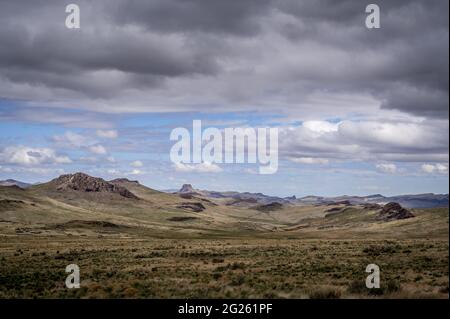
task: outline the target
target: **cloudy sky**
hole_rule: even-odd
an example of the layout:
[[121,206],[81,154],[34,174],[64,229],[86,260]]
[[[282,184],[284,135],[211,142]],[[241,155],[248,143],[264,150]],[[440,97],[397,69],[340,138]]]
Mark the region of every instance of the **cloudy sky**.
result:
[[[430,192],[448,193],[449,131],[449,31],[448,0],[376,1],[381,10],[381,29],[365,28],[365,7],[371,1],[255,0],[227,1],[223,0],[73,1],[81,8],[81,29],[67,29],[65,7],[69,2],[46,0],[0,0],[0,179],[13,178],[30,182],[45,181],[61,174],[79,171],[106,178],[128,177],[158,189],[174,189],[186,182],[203,189],[252,191],[278,195],[398,194]],[[173,165],[168,155],[173,144],[169,137],[172,128],[180,127],[191,128],[193,119],[202,120],[203,127],[277,127],[280,133],[279,142],[280,162],[278,172],[272,175],[257,175],[258,166],[230,164]]]

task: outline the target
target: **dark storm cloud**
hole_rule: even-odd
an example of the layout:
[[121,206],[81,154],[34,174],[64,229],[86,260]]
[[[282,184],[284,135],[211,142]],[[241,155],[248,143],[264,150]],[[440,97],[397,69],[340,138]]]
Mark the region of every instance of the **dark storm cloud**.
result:
[[[448,116],[448,67],[449,50],[448,36],[449,20],[448,13],[449,1],[375,1],[381,7],[381,29],[370,33],[360,29],[355,30],[354,25],[362,24],[366,16],[361,14],[367,4],[361,1],[334,1],[330,0],[308,1],[291,1],[281,0],[279,8],[284,12],[295,17],[304,23],[300,25],[286,24],[283,28],[286,35],[294,41],[309,39],[348,50],[349,54],[367,54],[370,49],[375,55],[370,58],[373,62],[367,61],[360,66],[356,61],[356,67],[343,74],[341,88],[348,90],[354,89],[367,90],[382,101],[381,108],[401,110],[422,116]],[[316,76],[324,75],[319,72],[314,72]],[[383,63],[376,63],[379,59],[384,59]],[[333,74],[327,80],[333,79]],[[325,75],[321,80],[326,81]]]
[[149,31],[170,32],[201,32],[217,34],[229,34],[237,36],[251,36],[257,34],[260,30],[260,26],[258,20],[259,16],[267,14],[271,7],[272,0],[246,0],[234,1],[212,0],[186,0],[182,1],[176,0],[160,0],[146,1],[133,0],[129,1],[122,1],[116,2],[112,11],[114,20],[119,23],[145,26]]
[[[98,1],[73,1],[81,6],[81,29],[75,31],[64,28],[65,6],[61,1],[20,1],[0,1],[0,96],[6,98],[70,103],[74,107],[97,108],[100,99],[104,102],[103,111],[125,112],[130,110],[139,111],[183,110],[203,108],[213,111],[264,109],[275,112],[279,111],[289,114],[310,103],[312,94],[369,95],[377,100],[382,109],[391,109],[427,117],[448,117],[448,1],[376,1],[381,9],[381,30],[367,30],[364,25],[366,3],[358,0],[346,1],[249,0],[241,1],[208,0]],[[335,105],[328,105],[329,113],[333,113]],[[315,112],[320,107],[313,107],[307,112]]]

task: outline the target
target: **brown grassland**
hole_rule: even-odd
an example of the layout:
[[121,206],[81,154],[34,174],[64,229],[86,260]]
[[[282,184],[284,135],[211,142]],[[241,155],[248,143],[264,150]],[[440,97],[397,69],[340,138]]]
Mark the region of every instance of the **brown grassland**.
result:
[[[2,240],[0,263],[0,298],[7,298],[325,298],[448,298],[448,242],[444,240],[341,240],[273,239],[153,239],[64,239],[58,240],[27,238]],[[365,268],[368,263],[376,263],[381,268],[381,289],[365,289],[364,281],[366,277]],[[64,284],[66,264],[77,263],[81,270],[81,289],[67,289]]]
[[[386,222],[376,219],[378,212],[359,206],[285,206],[275,211],[262,212],[250,207],[233,207],[219,201],[214,203],[202,198],[187,199],[174,195],[161,193],[138,186],[129,186],[141,200],[126,200],[99,194],[58,193],[43,185],[24,191],[5,187],[0,189],[0,298],[448,298],[449,252],[449,225],[448,208],[424,209],[413,209],[414,218]],[[69,289],[65,287],[66,266],[75,263],[81,268],[81,289]],[[366,265],[376,263],[381,270],[381,289],[366,289]],[[201,201],[206,209],[200,212],[189,211],[187,203]],[[326,214],[333,207],[333,214]]]

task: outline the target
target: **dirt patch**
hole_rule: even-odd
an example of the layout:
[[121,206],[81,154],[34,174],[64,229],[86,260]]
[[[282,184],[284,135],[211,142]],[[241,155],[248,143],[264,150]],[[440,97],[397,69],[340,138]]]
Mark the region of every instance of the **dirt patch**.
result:
[[59,229],[83,228],[86,229],[108,228],[111,229],[128,228],[128,226],[120,225],[105,221],[85,220],[73,220],[65,223],[57,224],[50,226],[50,228]]
[[176,216],[174,217],[169,218],[166,220],[171,221],[180,222],[193,220],[197,219],[196,217],[180,216]]

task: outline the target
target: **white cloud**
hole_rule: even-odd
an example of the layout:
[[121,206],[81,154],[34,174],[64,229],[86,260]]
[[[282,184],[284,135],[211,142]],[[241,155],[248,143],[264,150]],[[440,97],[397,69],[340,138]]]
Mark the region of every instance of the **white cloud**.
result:
[[105,138],[113,139],[118,137],[118,132],[115,130],[97,130],[96,133],[98,137]]
[[142,161],[138,160],[134,161],[130,164],[132,167],[142,167],[143,165]]
[[98,161],[98,159],[96,157],[92,156],[87,156],[83,157],[80,157],[80,161],[93,163]]
[[106,170],[106,173],[110,175],[120,176],[139,175],[145,174],[147,172],[138,169],[134,169],[130,171],[126,171],[114,168],[111,168]]
[[130,175],[139,175],[143,174],[143,171],[142,171],[138,169],[133,169],[132,171],[127,174]]
[[435,166],[432,164],[423,164],[421,167],[422,171],[426,173],[433,173],[435,169]]
[[196,164],[188,164],[178,163],[174,164],[175,170],[178,172],[188,172],[207,173],[214,173],[221,172],[222,170],[219,166],[213,163],[205,162],[204,163]]
[[53,141],[59,146],[66,147],[75,147],[79,148],[85,146],[88,142],[87,138],[84,136],[70,131],[66,131],[63,135],[57,135],[53,137]]
[[298,126],[279,128],[280,155],[289,159],[296,159],[300,162],[309,161],[302,158],[314,158],[348,160],[352,161],[427,162],[448,162],[448,135],[442,134],[443,130],[448,132],[448,121],[434,120],[421,120],[409,118],[395,121],[377,120],[364,121],[346,120],[337,124],[320,121],[308,121]]
[[292,158],[290,159],[292,162],[304,164],[328,164],[330,160],[322,158],[304,157],[300,157],[298,158]]
[[376,166],[377,170],[378,170],[383,173],[391,174],[395,174],[397,171],[397,167],[395,164],[389,163],[383,163],[381,164],[377,164]]
[[[76,133],[70,131],[66,131],[63,135],[59,135],[53,136],[53,141],[57,147],[66,148],[71,148],[69,149],[77,148],[94,154],[101,155],[107,154],[107,150],[104,146],[100,144],[93,138]],[[97,130],[97,135],[101,135],[106,138],[112,138],[117,137],[117,132],[113,130]],[[111,157],[109,157],[105,160],[112,162],[115,160]]]
[[325,121],[305,121],[302,126],[314,132],[323,133],[334,132],[338,131],[339,123],[333,123]]
[[[92,153],[99,155],[103,155],[107,153],[106,149],[103,145],[99,144],[93,139],[89,137],[76,133],[69,131],[61,135],[52,136],[56,146],[64,148],[72,148],[70,149],[76,148]],[[101,131],[104,132],[110,132],[108,131]]]
[[49,148],[35,148],[24,146],[11,146],[5,148],[0,154],[0,161],[4,163],[13,164],[25,165],[29,166],[43,164],[64,164],[72,162],[69,157],[65,156],[58,156],[55,151]]
[[440,163],[436,164],[423,164],[421,167],[422,171],[428,174],[435,174],[433,173],[442,174],[448,174],[449,169],[448,164],[443,164]]
[[382,145],[386,147],[409,148],[420,148],[425,149],[432,145],[437,141],[442,141],[435,136],[436,131],[426,123],[408,122],[410,123],[394,122],[390,123],[378,121],[363,121],[359,122],[351,121],[344,121],[339,127],[339,132],[342,137],[360,145],[366,145],[375,144]]
[[95,154],[106,154],[107,152],[106,148],[103,146],[99,144],[94,145],[90,146],[89,145],[88,150],[91,152]]
[[0,166],[0,172],[9,173],[29,173],[38,175],[42,178],[42,175],[50,175],[54,176],[55,174],[60,175],[65,173],[65,170],[61,168],[55,167],[45,167],[25,166],[3,167]]

